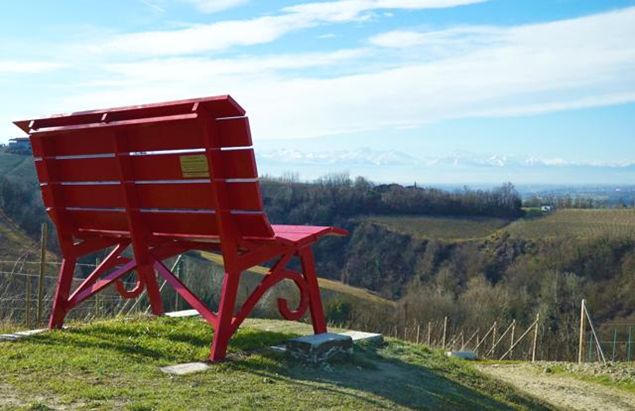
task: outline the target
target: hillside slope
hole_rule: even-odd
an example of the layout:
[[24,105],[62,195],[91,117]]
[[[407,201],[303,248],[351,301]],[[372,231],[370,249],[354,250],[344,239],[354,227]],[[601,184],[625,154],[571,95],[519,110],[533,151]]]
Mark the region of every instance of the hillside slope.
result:
[[635,209],[562,209],[538,218],[519,219],[503,229],[516,238],[528,239],[532,240],[548,238],[573,238],[577,239],[614,238],[635,238]]
[[2,152],[0,152],[0,175],[5,177],[13,181],[28,184],[36,184],[36,176],[33,158],[31,155],[25,155]]
[[[331,280],[324,278],[319,278],[318,281],[323,294],[326,294],[326,298],[335,299],[339,298],[349,300],[354,303],[363,304],[371,304],[379,307],[390,308],[394,307],[394,303],[390,300],[381,297],[365,289],[351,286],[342,283],[338,281]],[[268,272],[268,268],[260,266],[256,266],[246,272],[247,276],[245,280],[254,287]],[[224,263],[221,255],[205,252],[201,252],[200,255],[220,267]]]
[[230,343],[230,360],[202,373],[179,377],[165,375],[158,368],[162,366],[205,359],[209,349],[210,329],[198,319],[141,318],[109,321],[36,336],[15,342],[0,342],[0,402],[0,407],[24,405],[92,409],[298,409],[546,409],[540,402],[478,372],[469,364],[449,359],[424,347],[393,340],[381,348],[357,347],[352,357],[331,362],[328,366],[311,367],[265,348],[307,331],[306,325],[277,328],[284,323],[273,321],[247,321]]
[[30,253],[37,253],[38,247],[11,219],[6,216],[4,212],[0,209],[0,260],[5,261],[14,261]]

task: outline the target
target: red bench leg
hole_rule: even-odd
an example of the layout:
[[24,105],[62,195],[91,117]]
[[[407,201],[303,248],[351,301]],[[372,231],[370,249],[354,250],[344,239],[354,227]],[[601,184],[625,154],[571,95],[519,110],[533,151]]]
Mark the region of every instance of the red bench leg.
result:
[[225,359],[226,352],[229,341],[232,335],[232,320],[234,316],[234,311],[238,286],[240,278],[240,272],[230,271],[226,271],[224,277],[221,294],[221,299],[217,315],[218,321],[214,333],[210,356],[210,361],[221,361]]
[[49,329],[60,329],[63,325],[65,316],[69,308],[68,305],[68,301],[73,278],[76,261],[74,258],[64,258],[62,262],[52,310],[49,322]]
[[315,269],[315,263],[313,253],[311,248],[307,247],[300,250],[298,254],[301,260],[302,269],[308,286],[310,312],[314,331],[315,334],[325,333],[327,331],[325,318],[321,298],[319,286]]
[[138,274],[143,280],[145,284],[151,308],[153,314],[159,316],[164,314],[164,308],[162,298],[159,289],[156,277],[156,273],[153,265],[145,265],[141,267],[138,267]]

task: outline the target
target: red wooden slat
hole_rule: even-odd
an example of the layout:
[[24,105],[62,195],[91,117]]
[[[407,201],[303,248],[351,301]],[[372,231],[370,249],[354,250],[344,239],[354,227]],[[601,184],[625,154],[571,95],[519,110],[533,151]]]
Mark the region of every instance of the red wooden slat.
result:
[[244,236],[247,237],[268,238],[273,237],[274,233],[265,214],[242,214],[240,215],[232,215],[232,218],[238,227],[238,231]]
[[[216,220],[213,214],[168,212],[142,212],[142,219],[151,233],[185,235],[193,237],[209,237],[218,235]],[[107,232],[118,231],[125,232],[129,231],[125,212],[98,210],[67,210],[68,215],[73,223],[76,230],[102,231]],[[264,214],[239,214],[230,216],[236,224],[241,234],[246,237],[258,237],[267,238],[272,236],[273,232]]]
[[46,176],[43,160],[36,160],[35,165],[38,176],[41,183],[48,182],[70,182],[93,181],[114,181],[118,179],[118,176],[114,157],[110,158],[95,158],[73,159],[46,159],[52,175]]
[[[64,182],[105,181],[115,181],[119,179],[115,157],[98,157],[96,158],[57,159],[47,159],[49,166],[54,172],[50,176],[46,175],[42,160],[34,161],[40,182]],[[150,155],[132,156],[132,162],[134,181],[167,180],[186,180],[194,178],[205,178],[200,175],[188,177],[187,170],[182,167],[181,157],[186,157],[199,154],[195,153],[181,154],[175,154]],[[221,151],[217,153],[223,160],[224,168],[221,175],[215,178],[238,179],[248,179],[257,178],[257,173],[253,149],[241,150]]]
[[140,208],[152,209],[156,208],[161,209],[177,209],[181,208],[188,209],[214,209],[212,188],[209,183],[197,183],[193,184],[139,184],[135,185],[138,200]]
[[[126,132],[126,145],[129,151],[134,152],[170,150],[195,149],[203,147],[196,119],[181,118],[177,119],[173,118],[137,126],[120,127]],[[63,132],[37,133],[31,134],[31,143],[34,156],[38,157],[49,156],[70,156],[104,154],[113,153],[114,149],[112,139],[113,130],[108,128],[90,128]],[[47,149],[45,153],[42,147],[45,139],[47,143]]]
[[239,150],[221,151],[222,163],[223,167],[220,171],[221,174],[213,177],[221,179],[237,179],[235,178],[246,179],[257,178],[258,176],[255,157],[253,149],[249,149],[245,150]]
[[[140,207],[147,209],[214,209],[212,187],[209,183],[190,183],[186,184],[172,183],[158,183],[156,184],[136,184],[135,188]],[[67,185],[53,184],[60,191],[64,202],[63,207],[114,208],[121,208],[125,206],[120,185],[116,184],[103,184]],[[230,199],[230,207],[234,210],[259,211],[263,210],[258,182],[241,182],[227,184],[228,195]],[[45,207],[53,207],[50,190],[42,190]]]
[[252,141],[248,117],[238,117],[240,118],[223,119],[217,120],[217,127],[220,138],[220,147],[231,147],[252,146]]
[[106,111],[106,122],[129,120],[143,118],[161,117],[192,113],[192,109],[195,103],[188,102],[169,105],[164,105],[142,108],[136,108],[138,107],[110,110]]
[[[174,101],[133,106],[86,111],[57,115],[45,118],[33,119],[33,129],[64,126],[82,124],[99,123],[104,113],[110,113],[114,119],[134,119],[186,113],[197,103],[198,110],[216,118],[242,116],[246,113],[239,104],[229,96],[220,96]],[[31,120],[15,121],[19,127],[31,122]]]
[[185,234],[193,236],[208,235],[218,235],[216,223],[216,219],[213,214],[166,213],[152,212],[142,213],[142,222],[147,225],[149,231],[153,233],[156,232],[180,234]]
[[[122,193],[121,185],[68,185],[52,184],[52,186],[60,191],[64,203],[59,205],[63,207],[115,208],[120,208],[124,207],[124,203]],[[43,190],[43,200],[46,207],[52,207],[53,205],[49,190]]]
[[237,210],[248,210],[259,211],[264,209],[259,181],[254,182],[226,183],[229,200],[230,209]]
[[[213,189],[211,183],[193,183],[191,184],[140,184],[136,185],[138,200],[141,208],[176,209],[215,209],[213,202]],[[259,189],[257,181],[247,183],[237,183],[227,184],[228,193],[231,209],[235,210],[256,211],[262,211],[263,207],[259,195]]]
[[79,124],[83,124],[99,122],[102,116],[102,113],[86,113],[84,114],[58,115],[46,118],[34,119],[31,125],[31,129],[34,130],[45,127],[58,127]]
[[128,232],[128,227],[127,218],[125,212],[106,211],[102,210],[98,211],[90,211],[66,210],[65,213],[75,230],[84,229],[92,230],[117,231]]
[[[198,122],[192,118],[163,118],[162,120],[139,126],[132,125],[119,127],[117,129],[125,130],[127,150],[133,152],[195,149],[203,148],[203,143]],[[75,156],[113,153],[112,137],[113,129],[109,127],[87,128],[58,132],[50,132],[32,133],[31,138],[31,143],[34,156],[38,157],[49,156]],[[233,147],[252,146],[248,120],[246,117],[217,120],[222,147]],[[45,139],[47,143],[47,152],[43,151],[43,143]]]

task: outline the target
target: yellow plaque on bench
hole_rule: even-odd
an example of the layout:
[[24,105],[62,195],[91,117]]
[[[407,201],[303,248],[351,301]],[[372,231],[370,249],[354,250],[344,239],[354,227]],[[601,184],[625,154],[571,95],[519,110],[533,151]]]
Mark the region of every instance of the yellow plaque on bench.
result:
[[185,178],[206,178],[210,177],[207,159],[206,155],[183,155],[179,157],[182,175]]

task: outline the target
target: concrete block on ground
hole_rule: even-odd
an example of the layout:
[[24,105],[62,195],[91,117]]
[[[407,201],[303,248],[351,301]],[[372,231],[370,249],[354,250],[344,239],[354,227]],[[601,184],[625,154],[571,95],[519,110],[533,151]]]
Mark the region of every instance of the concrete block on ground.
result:
[[476,360],[478,356],[474,353],[476,352],[468,351],[450,351],[446,352],[447,357],[452,357],[467,360]]
[[326,361],[336,355],[342,353],[351,353],[353,342],[351,336],[333,333],[323,333],[321,334],[304,336],[291,339],[286,344],[287,352],[295,358],[312,363],[318,363]]
[[167,374],[176,375],[186,375],[199,372],[205,371],[210,368],[210,364],[203,362],[195,362],[191,363],[178,364],[169,366],[161,367],[161,371]]
[[378,345],[380,345],[384,343],[383,335],[379,333],[373,333],[357,331],[346,331],[348,332],[341,333],[341,335],[350,336],[354,342],[366,342]]
[[34,335],[42,333],[47,331],[47,329],[36,329],[34,330],[30,330],[17,332],[9,334],[4,334],[0,335],[0,341],[13,341],[28,337]]
[[175,318],[177,318],[199,316],[200,314],[199,312],[193,309],[189,309],[191,310],[186,310],[169,312],[165,313],[165,316]]

